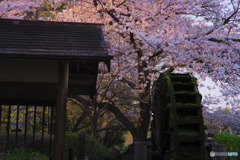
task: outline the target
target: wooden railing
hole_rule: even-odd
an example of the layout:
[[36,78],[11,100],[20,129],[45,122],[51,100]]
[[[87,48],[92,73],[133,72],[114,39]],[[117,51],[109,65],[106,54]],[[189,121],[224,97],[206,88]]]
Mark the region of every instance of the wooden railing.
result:
[[47,150],[49,157],[52,153],[52,145],[54,120],[55,110],[53,106],[39,106],[7,105],[0,105],[0,152],[5,152],[10,149],[17,147],[23,146],[27,148],[34,145],[39,147],[41,152],[47,152],[42,150],[45,148],[50,148]]

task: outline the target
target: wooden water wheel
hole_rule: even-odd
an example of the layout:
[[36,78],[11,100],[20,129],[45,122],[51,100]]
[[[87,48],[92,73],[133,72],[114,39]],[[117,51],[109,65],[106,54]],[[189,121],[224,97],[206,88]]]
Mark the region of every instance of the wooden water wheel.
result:
[[152,135],[153,151],[155,155],[153,159],[162,160],[206,160],[206,153],[204,145],[205,139],[205,127],[203,123],[202,109],[201,100],[202,97],[197,88],[197,84],[196,79],[190,73],[186,74],[182,74],[162,73],[156,82],[153,98],[152,113],[152,121],[151,125]]

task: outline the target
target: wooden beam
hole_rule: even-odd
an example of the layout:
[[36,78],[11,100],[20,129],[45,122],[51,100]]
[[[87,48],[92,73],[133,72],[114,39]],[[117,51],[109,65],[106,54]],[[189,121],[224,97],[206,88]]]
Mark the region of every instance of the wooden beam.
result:
[[28,104],[26,107],[25,119],[25,123],[24,134],[24,144],[26,147],[27,144],[27,140],[26,142],[27,138],[27,133],[28,119]]
[[2,116],[2,104],[0,104],[0,135],[1,137],[1,132],[2,132],[1,128]]
[[19,105],[17,105],[17,113],[16,124],[15,137],[15,146],[17,146],[18,140],[18,133],[19,119]]
[[36,125],[36,118],[37,106],[34,106],[34,120],[33,133],[33,144],[35,144],[35,139]]
[[43,106],[42,119],[42,131],[41,144],[42,151],[43,151],[44,143],[44,133],[45,119],[45,110],[46,106]]
[[49,157],[52,157],[52,137],[53,123],[54,109],[52,105],[51,108],[51,114],[50,127],[50,146],[49,153]]
[[53,90],[57,89],[57,83],[48,83],[32,82],[1,82],[0,84],[0,88],[3,89],[9,89],[14,88],[21,89],[30,90],[28,89],[33,90],[44,90],[49,89]]
[[19,82],[28,83],[26,82],[35,83],[33,82],[40,83],[57,83],[58,77],[58,60],[35,59],[28,59],[4,58],[0,58],[0,75],[5,75],[0,77],[0,82]]
[[4,139],[3,135],[2,126],[1,128],[2,120],[2,104],[0,104],[0,142],[3,143],[3,137]]
[[93,85],[81,85],[73,84],[69,84],[68,93],[69,96],[80,95],[90,95],[91,91],[92,93]]
[[[56,88],[49,88],[52,86],[46,85],[47,86],[41,85],[37,86],[31,85],[26,85],[25,88],[23,84],[22,87],[20,82],[19,85],[20,86],[15,85],[11,85],[11,83],[2,83],[0,85],[0,94],[1,100],[8,99],[25,100],[23,99],[38,100],[54,100],[55,102],[57,90],[57,86],[55,84]],[[3,84],[7,85],[5,86],[3,86]],[[12,104],[11,101],[10,103]]]
[[59,63],[60,64],[59,69],[59,83],[57,96],[56,105],[56,120],[55,127],[54,146],[54,160],[63,160],[64,158],[65,137],[66,119],[66,101],[68,93],[68,89],[69,69],[69,62],[64,60]]
[[7,136],[7,140],[6,145],[5,148],[6,146],[5,150],[6,152],[9,148],[9,139],[10,129],[10,125],[11,121],[10,123],[11,119],[11,105],[7,106],[9,107],[8,110],[8,119],[6,128]]
[[95,83],[97,74],[84,74],[72,73],[70,74],[69,75],[69,84],[73,84],[88,85],[94,85]]
[[41,106],[45,105],[46,106],[55,105],[56,103],[56,101],[52,100],[40,100],[24,99],[0,99],[0,103],[4,105],[9,105],[7,104],[11,103],[15,105],[19,104],[20,105],[36,106]]

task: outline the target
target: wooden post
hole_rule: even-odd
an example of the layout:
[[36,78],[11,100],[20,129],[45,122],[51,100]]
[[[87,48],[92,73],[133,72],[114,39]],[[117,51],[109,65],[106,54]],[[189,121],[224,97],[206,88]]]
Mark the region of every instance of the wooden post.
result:
[[77,160],[85,160],[85,154],[84,154],[86,146],[86,137],[85,133],[80,133],[78,139],[77,152],[78,150]]
[[134,149],[133,153],[135,153],[134,158],[133,156],[133,160],[147,160],[147,149],[146,140],[144,139],[139,139],[135,138],[133,144],[134,144],[133,147],[133,151]]
[[[4,139],[3,134],[3,133],[1,125],[2,119],[2,104],[0,104],[0,143],[3,143],[3,137]],[[4,148],[0,147],[0,151],[1,150]]]
[[69,160],[73,160],[73,153],[71,152],[73,152],[71,147],[69,150]]
[[26,147],[27,142],[26,144],[27,136],[27,132],[28,118],[28,106],[26,106],[26,110],[25,119],[25,124],[24,137],[24,144]]
[[17,113],[16,124],[15,137],[15,146],[17,146],[18,140],[18,126],[19,122],[18,124],[19,118],[19,105],[17,105]]
[[44,121],[45,117],[45,106],[43,106],[42,119],[42,131],[41,144],[42,151],[45,151],[43,150],[44,140],[44,126],[45,124],[44,123],[45,119]]
[[6,128],[7,136],[7,142],[5,151],[7,151],[9,148],[9,138],[10,130],[9,132],[10,128],[10,122],[11,118],[10,120],[11,116],[11,105],[9,105],[8,112],[8,120]]
[[47,120],[46,127],[47,131],[46,131],[48,135],[49,133],[49,106],[47,106],[46,110],[47,108]]
[[51,124],[50,129],[50,146],[49,155],[51,158],[52,154],[52,137],[53,123],[53,117],[54,113],[53,115],[54,109],[52,105],[51,107],[51,115],[50,126]]
[[35,143],[35,139],[36,125],[36,112],[37,108],[38,107],[34,106],[34,120],[33,133],[33,146]]
[[1,137],[1,132],[2,132],[1,128],[1,124],[2,120],[1,121],[2,117],[2,105],[0,103],[0,135]]
[[[0,142],[3,142],[2,137],[2,130],[1,126],[2,118],[2,105],[0,103]],[[0,147],[0,149],[1,149],[1,148]]]
[[66,101],[68,93],[68,87],[69,67],[69,62],[64,60],[60,62],[59,69],[59,80],[57,97],[56,104],[56,121],[55,126],[54,145],[54,160],[63,160],[64,158],[65,137],[66,119]]
[[[0,103],[0,137],[2,137],[2,105]],[[2,141],[1,140],[1,142],[2,142]]]

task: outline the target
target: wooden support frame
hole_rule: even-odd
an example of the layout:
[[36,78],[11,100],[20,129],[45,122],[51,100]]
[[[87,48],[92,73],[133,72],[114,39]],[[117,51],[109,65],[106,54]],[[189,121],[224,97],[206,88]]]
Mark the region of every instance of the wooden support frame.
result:
[[[2,104],[0,104],[0,142],[3,142],[3,137],[2,134],[3,136],[2,125]],[[1,146],[0,149],[2,149]]]
[[54,108],[55,107],[51,106],[51,114],[50,127],[50,149],[49,154],[51,158],[52,155],[52,138],[53,124],[53,120],[54,112]]
[[36,114],[37,106],[34,106],[34,124],[33,128],[34,126],[33,131],[33,144],[35,144],[35,139],[36,125]]
[[68,94],[68,89],[69,69],[69,62],[65,60],[61,60],[59,64],[59,73],[58,90],[56,104],[56,120],[55,127],[54,146],[54,160],[63,160],[64,158],[65,137],[66,121],[66,102]]
[[[113,58],[104,29],[103,24],[49,22],[45,21],[40,22],[9,19],[0,19],[1,28],[0,33],[3,40],[0,43],[3,47],[0,48],[1,52],[0,57],[0,73],[4,76],[0,76],[0,104],[6,105],[12,104],[12,106],[7,106],[6,111],[9,110],[9,114],[3,119],[8,119],[5,132],[5,122],[3,126],[0,121],[0,126],[7,135],[7,147],[15,145],[10,145],[9,138],[13,135],[14,140],[14,133],[11,129],[12,121],[11,111],[14,105],[28,105],[25,117],[25,128],[22,128],[22,106],[20,108],[18,125],[20,129],[24,129],[24,137],[23,142],[25,146],[36,143],[38,139],[38,129],[36,124],[41,123],[38,118],[42,118],[37,110],[42,106],[53,106],[51,119],[44,122],[42,131],[42,139],[46,141],[46,137],[44,137],[43,131],[46,132],[45,128],[51,127],[50,136],[55,131],[54,141],[54,160],[60,160],[64,158],[64,146],[66,123],[66,104],[67,92],[69,96],[80,95],[92,95],[95,93],[96,79],[98,71],[97,67],[99,62],[105,63],[109,69],[111,59]],[[32,33],[40,33],[44,30],[47,34],[47,39],[43,39],[32,36]],[[20,134],[17,126],[16,128],[15,139],[16,145],[20,145]],[[34,121],[33,133],[31,133],[29,120]],[[76,29],[80,31],[77,37],[71,33]],[[39,46],[39,42],[44,48],[44,50],[36,50],[36,46]],[[24,34],[18,31],[23,28],[27,28]],[[53,39],[54,43],[49,44],[48,39]],[[17,41],[12,41],[13,36],[17,38]],[[51,31],[57,28],[58,31],[53,33]],[[5,113],[5,105],[1,111]],[[49,116],[46,112],[45,118]],[[29,43],[32,49],[29,50]],[[70,44],[68,40],[72,40]],[[49,122],[52,125],[49,127]],[[52,155],[52,150],[49,151]]]
[[46,110],[47,108],[47,114],[46,127],[47,134],[49,134],[49,113],[50,115],[49,108],[51,107],[47,106]]
[[6,152],[9,148],[9,139],[10,129],[10,125],[11,121],[10,123],[11,119],[11,105],[7,106],[9,107],[8,110],[8,120],[6,128],[7,136],[6,146],[5,150]]
[[26,139],[27,141],[27,134],[28,120],[28,106],[27,104],[26,109],[25,119],[25,123],[24,136],[24,146],[28,145],[27,144]]
[[17,114],[16,123],[15,136],[15,146],[17,146],[18,142],[18,135],[19,121],[19,105],[17,105]]
[[2,104],[0,104],[0,136],[2,131],[1,128],[2,122],[1,124],[2,120]]
[[43,150],[44,140],[44,133],[45,119],[45,110],[46,106],[43,106],[42,119],[42,129],[41,142],[41,147]]

